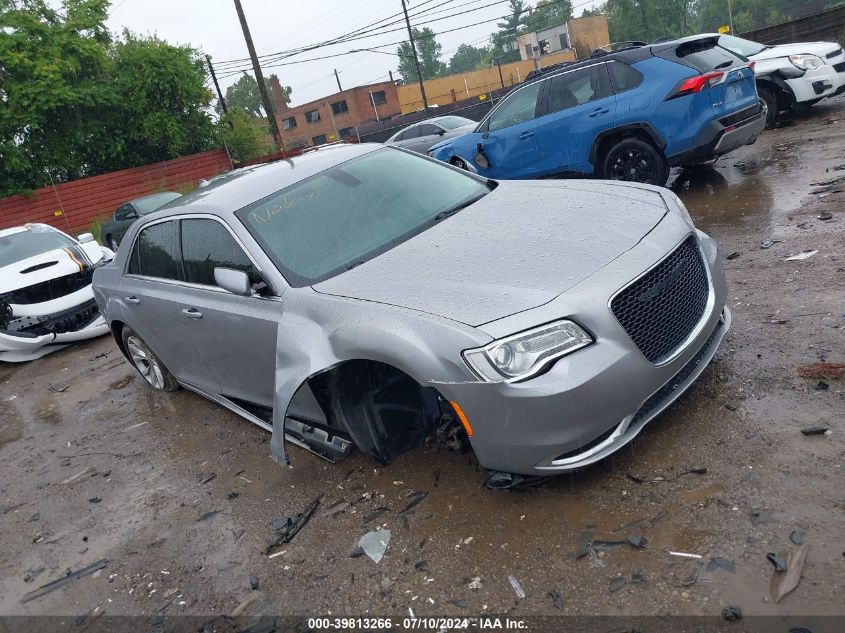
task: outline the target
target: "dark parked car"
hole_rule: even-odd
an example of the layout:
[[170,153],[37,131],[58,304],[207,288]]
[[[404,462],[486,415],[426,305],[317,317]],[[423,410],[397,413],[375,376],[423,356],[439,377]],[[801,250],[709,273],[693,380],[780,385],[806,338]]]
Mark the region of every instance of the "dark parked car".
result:
[[102,239],[113,251],[117,251],[120,243],[130,225],[140,217],[156,210],[181,196],[181,194],[174,192],[162,192],[138,198],[127,202],[120,205],[111,219],[104,224],[101,230]]
[[459,116],[449,115],[429,119],[416,123],[401,130],[388,139],[385,143],[420,153],[425,153],[434,145],[444,140],[463,135],[473,130],[478,122]]

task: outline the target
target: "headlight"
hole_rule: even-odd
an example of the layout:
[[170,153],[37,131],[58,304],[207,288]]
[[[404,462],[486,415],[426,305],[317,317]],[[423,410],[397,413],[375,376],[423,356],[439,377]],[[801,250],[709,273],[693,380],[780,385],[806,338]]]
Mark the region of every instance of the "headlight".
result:
[[798,55],[790,55],[789,58],[790,62],[795,66],[803,70],[811,70],[825,65],[824,61],[816,55],[806,54],[800,54]]
[[488,382],[514,381],[527,378],[537,373],[554,360],[591,344],[593,340],[591,336],[575,323],[569,320],[560,320],[495,341],[482,348],[470,349],[463,352],[464,359],[477,374]]
[[670,210],[676,210],[691,228],[696,228],[687,209],[678,196],[670,191],[665,192],[663,192],[663,196]]

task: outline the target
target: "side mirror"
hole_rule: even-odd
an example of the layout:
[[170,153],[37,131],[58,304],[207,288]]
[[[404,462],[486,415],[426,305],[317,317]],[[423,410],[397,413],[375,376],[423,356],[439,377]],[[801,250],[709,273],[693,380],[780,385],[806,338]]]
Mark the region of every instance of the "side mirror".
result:
[[442,129],[439,129],[437,133],[438,136],[442,136],[445,135],[446,131]]
[[135,210],[131,210],[126,213],[125,218],[127,220],[133,219],[137,219],[139,216],[137,211]]
[[234,294],[242,296],[249,296],[254,295],[248,274],[242,271],[228,268],[216,267],[214,270],[214,275],[215,283],[220,287]]
[[88,232],[89,233],[84,233],[79,235],[77,239],[82,244],[86,243],[95,242],[95,239],[92,233]]

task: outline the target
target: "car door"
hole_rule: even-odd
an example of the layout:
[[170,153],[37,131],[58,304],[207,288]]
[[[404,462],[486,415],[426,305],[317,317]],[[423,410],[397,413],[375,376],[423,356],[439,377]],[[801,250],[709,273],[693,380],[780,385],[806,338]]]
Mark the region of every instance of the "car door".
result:
[[171,372],[180,380],[189,361],[184,352],[185,343],[179,320],[179,293],[182,276],[178,240],[178,220],[167,220],[153,223],[144,227],[135,238],[125,272],[121,279],[118,299],[127,324],[136,332]]
[[[480,137],[476,147],[480,145],[482,157],[468,156],[480,174],[496,178],[515,179],[531,177],[539,172],[538,146],[536,134],[538,101],[544,82],[538,81],[513,91],[493,110],[479,130],[479,134],[470,134],[460,140]],[[485,159],[489,166],[484,165]]]
[[275,381],[277,328],[282,316],[282,302],[267,288],[253,296],[238,296],[218,287],[213,279],[215,266],[246,271],[254,283],[264,282],[260,272],[226,224],[215,216],[184,217],[181,222],[181,240],[185,282],[181,292],[178,318],[185,333],[185,338],[197,351],[200,362],[186,371],[186,380],[198,386],[215,385],[213,391],[230,398],[272,408]]
[[410,150],[423,154],[425,154],[429,148],[439,142],[442,138],[445,132],[441,127],[428,123],[424,123],[418,126],[419,132],[419,136],[413,139],[408,147]]
[[396,146],[408,149],[413,142],[414,138],[419,134],[419,130],[418,126],[411,126],[399,135],[393,143]]
[[605,63],[596,64],[561,73],[547,79],[549,84],[542,108],[543,114],[538,121],[537,129],[539,152],[543,175],[558,173],[592,174],[594,170],[589,158],[593,142],[599,133],[613,127],[616,107],[616,97],[613,92]]

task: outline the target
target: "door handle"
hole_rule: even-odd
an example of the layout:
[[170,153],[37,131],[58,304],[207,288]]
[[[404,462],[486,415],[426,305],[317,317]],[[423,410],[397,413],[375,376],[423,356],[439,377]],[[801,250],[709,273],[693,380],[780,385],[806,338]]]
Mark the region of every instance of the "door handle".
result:
[[141,301],[135,296],[134,295],[125,297],[126,304],[137,305],[141,303]]
[[599,108],[593,111],[589,116],[590,118],[595,117],[609,112],[609,108]]
[[197,308],[186,308],[181,310],[182,314],[191,319],[201,319],[204,315],[196,309]]
[[527,131],[520,134],[517,138],[520,140],[524,140],[532,137],[535,136],[535,132],[531,131]]

